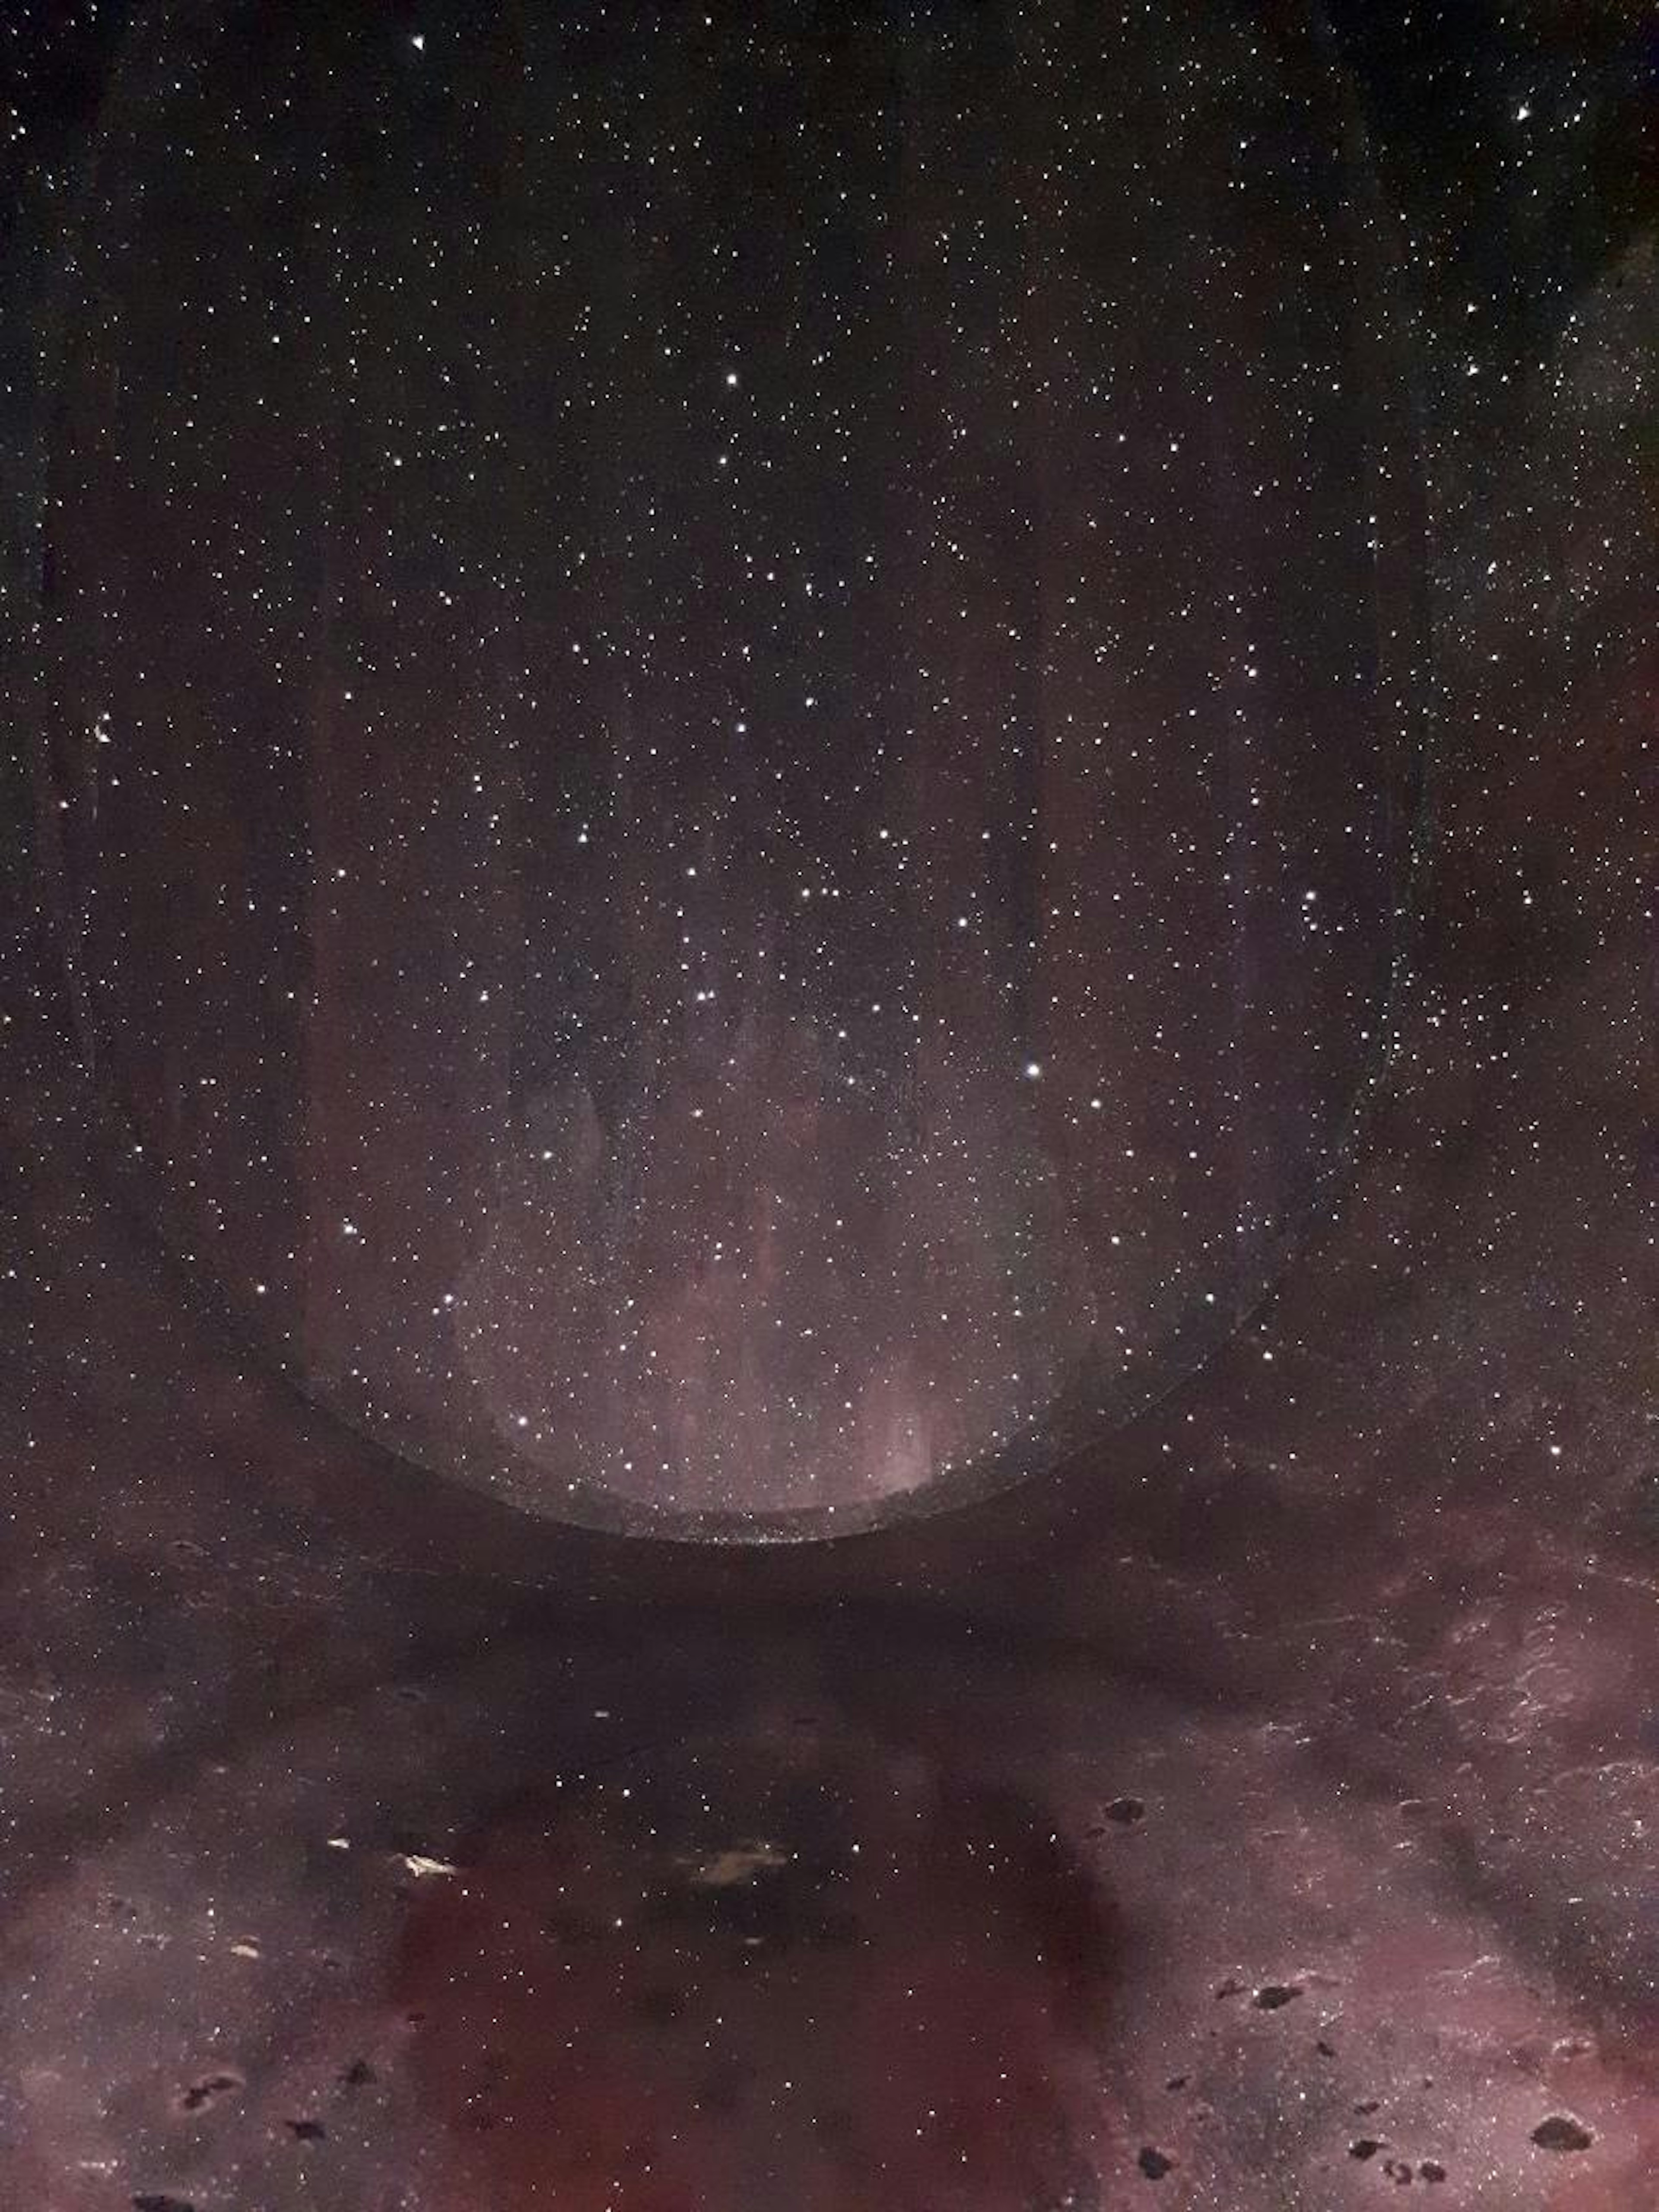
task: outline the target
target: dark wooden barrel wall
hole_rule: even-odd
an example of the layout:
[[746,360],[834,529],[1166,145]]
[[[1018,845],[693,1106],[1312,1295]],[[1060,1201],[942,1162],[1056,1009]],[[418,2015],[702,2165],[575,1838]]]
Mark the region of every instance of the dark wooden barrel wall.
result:
[[106,115],[66,320],[49,528],[58,650],[47,668],[88,1042],[165,1234],[309,1392],[418,1460],[549,1513],[733,1534],[831,1531],[939,1487],[1038,1468],[1182,1372],[1260,1293],[1341,1155],[1382,1042],[1412,836],[1405,420],[1388,380],[1384,250],[1333,84],[1220,12],[758,10],[746,43],[669,7],[622,31],[592,8],[542,12],[427,9],[419,40],[373,11],[343,28],[252,6],[153,21]]

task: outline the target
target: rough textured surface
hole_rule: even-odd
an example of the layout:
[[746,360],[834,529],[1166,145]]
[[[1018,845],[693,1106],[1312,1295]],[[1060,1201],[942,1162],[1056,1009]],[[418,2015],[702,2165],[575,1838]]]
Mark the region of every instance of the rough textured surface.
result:
[[29,2212],[750,2211],[890,2205],[899,2212],[1346,2212],[1414,2191],[1459,2212],[1640,2212],[1659,2173],[1654,1554],[1651,555],[1632,430],[1652,419],[1653,261],[1596,167],[1627,174],[1621,50],[1560,46],[1545,17],[1437,76],[1431,37],[1357,62],[1421,264],[1420,375],[1436,497],[1439,753],[1423,931],[1389,1086],[1349,1195],[1264,1308],[1178,1391],[1069,1469],[953,1516],[787,1552],[644,1544],[556,1527],[412,1469],[305,1406],[208,1315],[104,1171],[32,874],[9,869],[0,1422],[8,1517],[0,1561],[0,2203]]

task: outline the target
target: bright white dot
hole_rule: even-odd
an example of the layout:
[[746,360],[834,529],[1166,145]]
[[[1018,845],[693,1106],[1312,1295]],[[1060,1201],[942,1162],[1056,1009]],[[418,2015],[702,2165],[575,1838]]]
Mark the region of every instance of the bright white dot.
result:
[[424,51],[426,42],[424,34],[417,33],[410,35],[410,43],[412,46],[417,52]]
[[1024,1071],[1026,1080],[1037,1080],[1042,1073],[1042,1064],[1033,1060],[1026,1063]]
[[725,380],[727,387],[736,387],[739,381],[738,373],[733,370],[726,373]]

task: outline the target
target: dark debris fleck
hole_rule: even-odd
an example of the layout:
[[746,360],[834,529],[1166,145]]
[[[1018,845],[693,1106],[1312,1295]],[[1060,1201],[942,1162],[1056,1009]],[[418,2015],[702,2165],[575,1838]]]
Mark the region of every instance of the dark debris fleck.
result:
[[1589,2150],[1594,2137],[1577,2123],[1566,2116],[1553,2115],[1531,2131],[1531,2140],[1539,2148],[1553,2152],[1573,2153]]
[[244,2085],[240,2076],[228,2073],[220,2073],[205,2077],[190,2085],[181,2092],[177,2101],[180,2111],[188,2113],[197,2112],[240,2089]]

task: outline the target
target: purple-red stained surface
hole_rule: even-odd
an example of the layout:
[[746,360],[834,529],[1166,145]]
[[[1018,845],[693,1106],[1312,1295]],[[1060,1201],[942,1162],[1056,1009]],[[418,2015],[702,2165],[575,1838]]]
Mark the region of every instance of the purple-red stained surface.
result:
[[1028,1804],[945,1785],[927,1765],[795,1735],[752,1747],[702,1744],[630,1761],[520,1808],[463,1845],[460,1873],[428,1882],[404,1936],[396,1996],[410,2008],[410,2062],[422,2104],[449,2132],[435,2202],[447,2209],[633,2206],[643,2212],[781,2203],[811,2212],[884,2199],[923,2212],[1066,2200],[1111,2164],[1097,2073],[1115,1956],[1109,1918],[1094,1876]]
[[1141,18],[760,21],[740,34],[673,11],[639,40],[499,7],[403,64],[377,16],[164,15],[112,99],[65,319],[48,538],[69,637],[55,688],[80,1003],[104,1094],[129,1121],[136,1186],[163,1233],[309,1392],[414,1457],[539,1512],[738,1534],[844,1528],[951,1474],[980,1484],[1055,1465],[1211,1352],[1270,1279],[1350,1144],[1400,952],[1425,665],[1393,248],[1336,73],[1302,33],[1247,32],[1220,8]]

